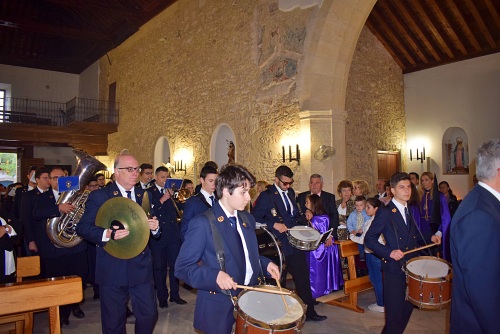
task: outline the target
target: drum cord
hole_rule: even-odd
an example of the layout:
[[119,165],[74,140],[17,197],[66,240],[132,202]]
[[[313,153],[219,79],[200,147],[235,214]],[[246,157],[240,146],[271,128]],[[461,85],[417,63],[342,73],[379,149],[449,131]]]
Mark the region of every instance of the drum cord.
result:
[[[425,239],[420,229],[416,223],[414,219],[413,215],[410,215],[410,225],[413,222],[414,225],[422,239],[425,245],[427,246],[428,244]],[[429,256],[432,256],[430,249],[427,249],[427,251],[429,254]]]

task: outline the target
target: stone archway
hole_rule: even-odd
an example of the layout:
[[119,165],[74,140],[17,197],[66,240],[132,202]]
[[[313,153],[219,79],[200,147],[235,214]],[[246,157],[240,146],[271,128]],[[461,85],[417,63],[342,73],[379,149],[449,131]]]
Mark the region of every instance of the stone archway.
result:
[[[325,189],[332,191],[338,182],[346,176],[346,159],[345,122],[347,115],[345,110],[346,90],[350,66],[357,42],[366,20],[377,0],[370,0],[354,2],[349,0],[323,1],[305,42],[303,68],[298,81],[299,102],[301,107],[301,122],[302,132],[305,126],[311,135],[310,142],[335,146],[336,154],[334,158],[325,162],[313,161],[313,154],[316,147],[311,146],[311,153],[308,161],[302,161],[301,176],[307,180],[313,168],[315,173],[321,173],[325,179]],[[332,122],[326,128],[330,133],[325,135],[325,114]],[[321,138],[316,138],[315,134],[321,134]],[[326,137],[330,137],[330,143],[326,142]]]

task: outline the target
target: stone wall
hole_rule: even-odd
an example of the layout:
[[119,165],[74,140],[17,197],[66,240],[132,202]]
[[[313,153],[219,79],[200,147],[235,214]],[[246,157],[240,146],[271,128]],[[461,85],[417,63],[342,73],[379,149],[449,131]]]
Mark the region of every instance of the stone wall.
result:
[[[385,150],[400,151],[406,146],[406,139],[403,76],[401,69],[371,32],[365,26],[360,36],[353,58],[349,74],[346,99],[347,120],[346,125],[347,179],[364,179],[372,186],[376,183],[377,176],[377,150]],[[405,170],[406,163],[402,158],[402,170]],[[376,190],[372,188],[372,193]]]
[[[281,137],[297,135],[300,129],[299,107],[296,95],[296,77],[300,67],[307,24],[316,9],[296,10],[285,13],[279,10],[276,1],[216,1],[180,0],[142,27],[138,32],[110,53],[100,61],[100,97],[106,100],[108,87],[112,82],[117,82],[117,99],[120,103],[120,123],[118,132],[109,136],[108,154],[113,158],[125,147],[142,162],[153,161],[154,146],[159,136],[166,136],[173,151],[183,148],[191,148],[198,168],[210,157],[210,141],[215,128],[222,123],[229,125],[235,133],[237,152],[236,161],[247,166],[260,179],[272,180],[275,168],[281,164]],[[187,174],[194,173],[190,164]],[[296,163],[290,165],[297,170]]]

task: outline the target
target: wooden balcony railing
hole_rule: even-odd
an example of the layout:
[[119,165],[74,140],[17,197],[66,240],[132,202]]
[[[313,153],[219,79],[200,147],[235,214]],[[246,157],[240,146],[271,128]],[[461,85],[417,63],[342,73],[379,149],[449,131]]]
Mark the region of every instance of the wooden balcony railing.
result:
[[76,122],[85,122],[104,123],[118,125],[119,104],[116,102],[79,98],[75,98],[65,103],[17,98],[6,98],[3,110],[0,110],[0,122],[7,123],[16,123],[40,125],[63,126]]

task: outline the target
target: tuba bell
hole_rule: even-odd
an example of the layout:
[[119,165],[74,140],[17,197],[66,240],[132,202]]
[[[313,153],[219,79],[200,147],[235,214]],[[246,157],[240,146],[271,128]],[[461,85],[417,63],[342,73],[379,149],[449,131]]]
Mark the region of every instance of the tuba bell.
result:
[[107,169],[106,166],[96,159],[82,151],[74,150],[78,163],[73,176],[79,176],[79,190],[74,190],[63,192],[58,199],[57,204],[66,203],[72,203],[75,209],[67,214],[63,214],[59,217],[51,218],[47,220],[46,231],[50,240],[58,247],[63,248],[69,248],[78,245],[83,239],[76,234],[76,226],[80,220],[85,210],[85,204],[88,198],[89,191],[84,189],[96,171]]

